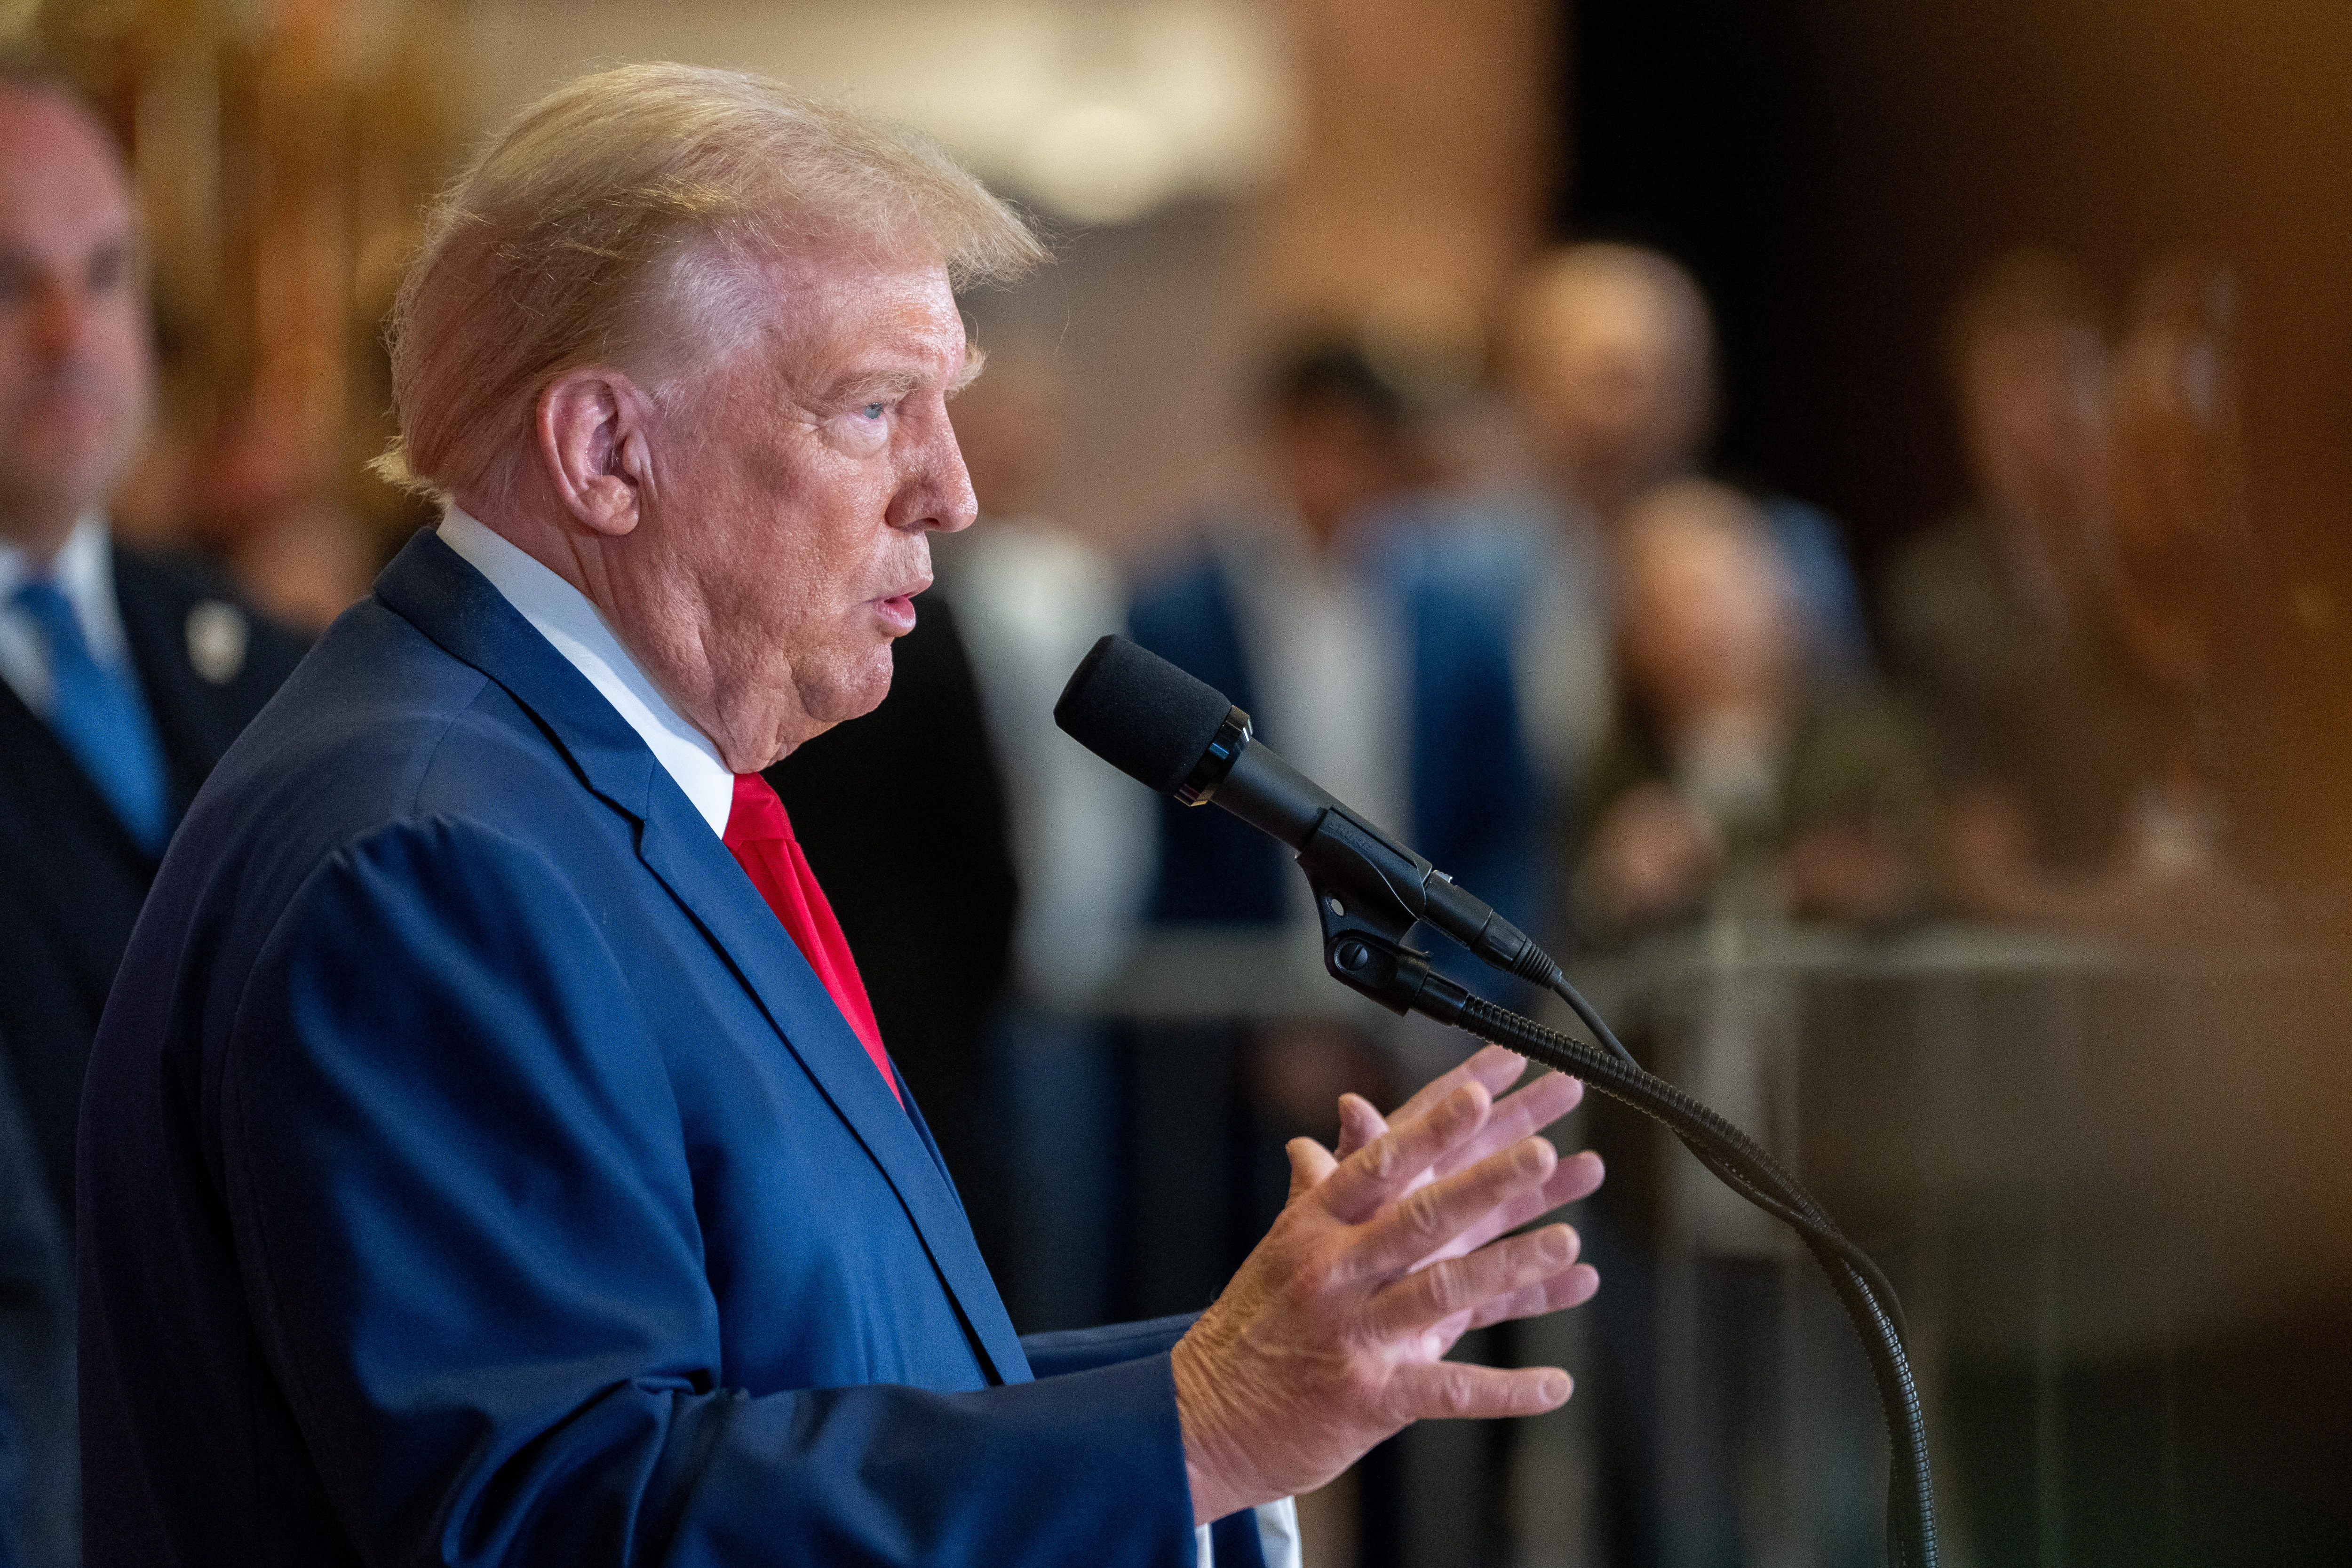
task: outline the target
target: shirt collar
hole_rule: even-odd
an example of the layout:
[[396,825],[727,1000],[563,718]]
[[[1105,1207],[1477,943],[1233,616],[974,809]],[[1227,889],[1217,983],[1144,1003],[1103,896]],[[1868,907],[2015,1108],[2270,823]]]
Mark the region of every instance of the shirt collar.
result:
[[110,530],[101,513],[94,510],[83,513],[47,569],[37,568],[29,555],[16,545],[0,542],[0,605],[7,605],[24,584],[44,576],[56,584],[74,608],[85,639],[100,661],[120,668],[127,658],[128,647],[113,590]]
[[447,506],[437,531],[441,540],[482,574],[533,627],[588,679],[638,734],[715,833],[723,836],[733,798],[734,778],[710,740],[677,712],[624,647],[596,606],[572,584],[517,545],[453,503]]

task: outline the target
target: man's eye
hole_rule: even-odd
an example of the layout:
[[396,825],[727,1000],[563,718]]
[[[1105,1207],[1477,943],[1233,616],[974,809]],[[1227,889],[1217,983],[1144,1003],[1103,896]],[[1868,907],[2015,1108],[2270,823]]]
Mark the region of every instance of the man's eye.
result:
[[876,402],[863,405],[860,411],[862,416],[870,420],[878,420],[887,413],[888,405],[885,403]]

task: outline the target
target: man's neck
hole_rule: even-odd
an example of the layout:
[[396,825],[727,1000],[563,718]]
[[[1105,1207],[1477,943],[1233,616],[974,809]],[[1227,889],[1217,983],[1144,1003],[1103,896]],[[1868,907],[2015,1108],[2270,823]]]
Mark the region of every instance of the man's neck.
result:
[[[86,522],[89,531],[102,539],[105,532],[104,514],[94,509],[79,515],[53,536],[46,530],[29,539],[23,531],[12,528],[0,531],[0,576],[9,587],[36,579],[56,579],[61,573],[88,572],[90,558],[82,558],[77,567],[72,549]],[[97,559],[104,559],[102,547]]]
[[760,771],[783,753],[740,725],[731,723],[713,668],[695,657],[699,649],[692,635],[662,636],[662,626],[647,625],[640,606],[628,603],[611,559],[617,542],[596,538],[575,525],[542,487],[514,486],[501,498],[458,497],[457,506],[560,578],[589,602],[636,665],[678,714],[706,736],[735,772]]
[[91,508],[79,508],[58,515],[54,507],[19,507],[0,503],[0,542],[17,552],[31,572],[46,574],[72,536],[76,524]]

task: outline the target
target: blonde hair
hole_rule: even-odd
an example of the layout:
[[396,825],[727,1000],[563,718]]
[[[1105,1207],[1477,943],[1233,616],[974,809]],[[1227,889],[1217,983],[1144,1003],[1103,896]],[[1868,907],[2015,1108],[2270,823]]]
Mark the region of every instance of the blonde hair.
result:
[[1024,220],[921,133],[796,94],[781,83],[751,74],[656,62],[582,77],[523,110],[434,204],[390,318],[392,379],[398,436],[373,467],[390,481],[440,497],[491,485],[530,429],[538,395],[563,371],[588,363],[646,359],[662,335],[665,363],[691,363],[730,353],[754,328],[738,286],[761,259],[818,245],[849,245],[882,258],[936,256],[956,285],[1015,278],[1046,258],[1045,248]]

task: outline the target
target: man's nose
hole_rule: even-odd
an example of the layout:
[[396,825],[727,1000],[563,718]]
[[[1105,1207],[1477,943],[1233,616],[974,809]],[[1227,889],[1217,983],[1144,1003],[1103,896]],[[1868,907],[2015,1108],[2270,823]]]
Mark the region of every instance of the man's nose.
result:
[[57,361],[69,358],[79,346],[88,328],[91,313],[89,302],[70,282],[45,279],[38,287],[34,309],[32,341],[36,350],[45,360]]
[[900,493],[892,522],[898,527],[954,531],[969,526],[977,517],[977,500],[970,475],[950,422],[942,414],[926,436]]

